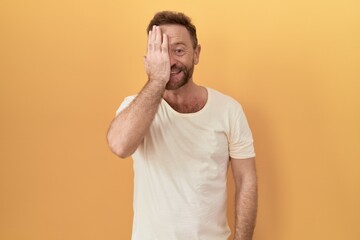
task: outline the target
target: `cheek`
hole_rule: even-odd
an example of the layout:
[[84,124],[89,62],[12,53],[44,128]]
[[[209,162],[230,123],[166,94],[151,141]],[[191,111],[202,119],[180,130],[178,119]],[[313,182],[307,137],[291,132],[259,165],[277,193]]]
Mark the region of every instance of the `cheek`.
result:
[[177,56],[173,55],[172,58],[175,61],[173,62],[179,66],[180,66],[188,68],[192,68],[194,64],[198,63],[196,61],[195,54],[186,54],[182,56]]
[[186,55],[188,56],[184,57],[183,62],[184,63],[188,66],[190,66],[194,65],[194,64],[196,61],[195,55],[191,54],[192,55]]

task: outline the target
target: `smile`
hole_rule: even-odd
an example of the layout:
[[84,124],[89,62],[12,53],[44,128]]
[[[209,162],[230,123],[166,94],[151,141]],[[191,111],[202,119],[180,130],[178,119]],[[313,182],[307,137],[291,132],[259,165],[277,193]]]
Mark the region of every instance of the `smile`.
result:
[[171,73],[169,74],[173,75],[177,74],[181,72],[181,69],[176,70],[171,71]]

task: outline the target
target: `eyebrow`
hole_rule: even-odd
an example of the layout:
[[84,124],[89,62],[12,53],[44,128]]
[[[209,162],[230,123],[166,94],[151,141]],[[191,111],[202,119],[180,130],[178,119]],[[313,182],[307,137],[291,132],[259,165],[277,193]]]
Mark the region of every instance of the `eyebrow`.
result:
[[173,46],[176,45],[174,46],[180,45],[184,45],[185,46],[187,45],[183,42],[176,42],[169,45]]

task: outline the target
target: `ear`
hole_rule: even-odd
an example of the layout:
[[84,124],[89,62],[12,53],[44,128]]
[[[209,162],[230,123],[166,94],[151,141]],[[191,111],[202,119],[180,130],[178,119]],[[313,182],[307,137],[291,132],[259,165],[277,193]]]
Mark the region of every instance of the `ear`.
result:
[[199,45],[198,44],[194,50],[194,63],[196,66],[199,62],[199,59],[201,50],[201,46]]

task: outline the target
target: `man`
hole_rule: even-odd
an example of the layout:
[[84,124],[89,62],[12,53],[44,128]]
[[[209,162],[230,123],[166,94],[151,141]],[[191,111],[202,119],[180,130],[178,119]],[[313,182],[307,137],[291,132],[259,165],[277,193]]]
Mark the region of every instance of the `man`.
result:
[[132,155],[134,163],[134,214],[132,240],[226,240],[231,236],[226,217],[226,179],[228,166],[231,165],[236,185],[236,213],[235,240],[252,240],[257,208],[257,189],[253,142],[252,136],[240,104],[231,98],[212,89],[196,85],[192,78],[194,67],[198,63],[201,49],[196,36],[196,29],[189,18],[181,13],[164,11],[157,13],[148,26],[148,43],[147,54],[144,60],[148,80],[140,92],[135,96],[127,97],[121,105],[108,131],[108,142],[112,151],[122,159]]

